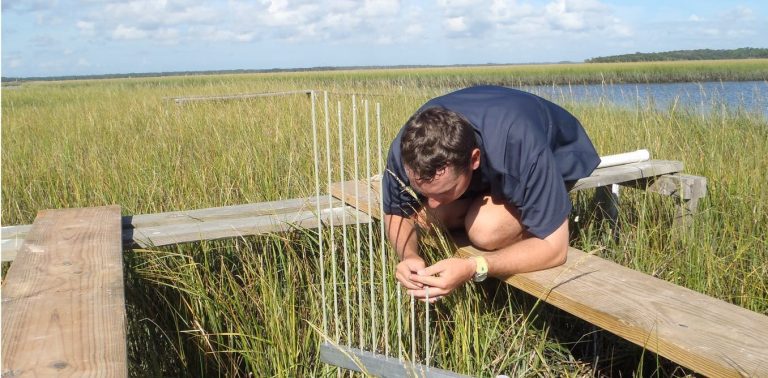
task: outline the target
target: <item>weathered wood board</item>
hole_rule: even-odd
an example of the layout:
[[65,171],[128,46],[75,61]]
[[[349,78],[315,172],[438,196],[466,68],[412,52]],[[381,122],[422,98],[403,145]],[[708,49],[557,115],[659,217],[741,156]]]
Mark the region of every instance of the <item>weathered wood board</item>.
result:
[[[300,211],[300,212],[281,214],[211,220],[207,221],[144,227],[138,228],[124,234],[124,241],[129,244],[132,242],[143,247],[167,245],[195,241],[263,234],[273,232],[281,232],[288,231],[297,227],[310,228],[317,228],[317,216],[316,211]],[[321,209],[321,222],[328,222],[332,217],[334,224],[341,224],[343,219],[348,225],[359,219],[361,223],[370,221],[370,217],[366,214],[355,216],[356,210],[348,206],[328,209]]]
[[679,161],[655,160],[651,160],[642,162],[633,163],[597,169],[588,177],[578,180],[571,191],[575,191],[622,183],[651,178],[662,175],[680,172],[683,170],[683,163]]
[[26,238],[19,255],[8,271],[2,289],[2,376],[127,376],[126,331],[126,319],[123,278],[120,206],[109,206],[93,208],[40,211]]
[[[296,199],[212,208],[130,216],[122,217],[123,239],[126,245],[137,245],[142,247],[159,246],[193,241],[245,236],[271,232],[287,231],[294,227],[313,228],[317,226],[317,204],[316,197]],[[343,201],[325,196],[319,197],[321,222],[329,222],[332,217],[335,224],[358,222],[370,222],[370,217],[349,206],[344,206]],[[26,235],[31,229],[30,225],[2,227],[2,261],[13,261]]]

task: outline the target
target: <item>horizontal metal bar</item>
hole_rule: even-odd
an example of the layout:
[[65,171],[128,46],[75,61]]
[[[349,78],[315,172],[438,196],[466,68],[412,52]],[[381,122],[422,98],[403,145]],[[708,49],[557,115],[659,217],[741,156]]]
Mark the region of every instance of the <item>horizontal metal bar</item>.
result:
[[385,378],[418,377],[447,377],[445,378],[467,377],[467,376],[425,365],[402,361],[397,358],[365,351],[355,348],[335,345],[328,343],[323,343],[320,347],[320,359],[325,363],[346,369],[364,373],[368,375]]

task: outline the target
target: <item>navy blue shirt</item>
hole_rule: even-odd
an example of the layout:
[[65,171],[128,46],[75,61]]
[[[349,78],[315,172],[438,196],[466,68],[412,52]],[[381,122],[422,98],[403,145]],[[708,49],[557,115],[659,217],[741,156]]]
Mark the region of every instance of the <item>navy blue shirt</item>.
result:
[[[461,198],[478,196],[487,193],[503,198],[519,209],[522,222],[527,231],[539,238],[546,238],[559,227],[573,208],[564,182],[589,176],[600,162],[599,156],[580,123],[575,117],[559,106],[535,95],[519,90],[495,86],[478,86],[459,90],[431,100],[421,107],[420,111],[432,107],[442,107],[460,114],[472,124],[481,153],[479,169],[474,171],[471,184]],[[384,213],[410,217],[420,206],[419,199],[413,197],[405,188],[410,184],[403,165],[400,150],[401,130],[391,144],[382,183]]]

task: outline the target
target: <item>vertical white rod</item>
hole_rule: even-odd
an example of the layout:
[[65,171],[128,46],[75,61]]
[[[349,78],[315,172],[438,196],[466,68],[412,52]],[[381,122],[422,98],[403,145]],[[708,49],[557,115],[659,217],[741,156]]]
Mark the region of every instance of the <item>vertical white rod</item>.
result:
[[398,350],[398,360],[402,361],[403,348],[402,337],[403,339],[402,324],[402,291],[400,282],[398,281],[396,284],[396,291],[397,303],[396,307],[397,311],[397,328]]
[[414,364],[416,363],[416,333],[415,329],[416,325],[415,318],[415,298],[413,294],[411,294],[411,310],[410,314],[411,328],[411,363]]
[[[346,209],[342,218],[342,229],[343,251],[344,266],[345,288],[346,319],[347,341],[347,346],[351,346],[351,340],[352,336],[351,327],[350,293],[349,282],[349,263],[347,239]],[[345,196],[344,151],[342,113],[341,104],[339,100],[337,104],[338,122],[338,126],[340,169],[341,195],[342,200],[346,198]],[[345,210],[347,205],[342,205]]]
[[[362,274],[360,226],[359,211],[356,214],[356,221],[355,234],[357,262],[357,279],[358,301],[359,345],[360,349],[364,349],[363,293],[362,286]],[[355,208],[359,210],[359,184],[358,186],[359,174],[358,146],[356,97],[353,94],[352,98],[353,132],[354,181],[355,195]]]
[[[372,222],[368,222],[367,226],[368,232],[369,275],[370,307],[372,338],[372,352],[376,351],[378,343],[376,323],[376,309],[374,277],[375,268],[374,265],[375,257],[373,247],[373,235]],[[369,208],[369,212],[371,211],[370,206],[372,198],[371,177],[370,134],[369,109],[369,103],[366,99],[364,103],[365,115],[365,141],[367,197]]]
[[425,364],[429,370],[430,358],[430,334],[429,311],[430,307],[429,296],[429,287],[425,285],[425,333],[426,337],[425,348]]
[[385,355],[389,357],[389,347],[388,298],[388,285],[386,261],[386,244],[384,224],[383,197],[383,188],[380,186],[383,185],[383,166],[381,128],[381,110],[380,103],[376,103],[377,132],[378,170],[381,179],[379,192],[380,238],[381,271],[382,283],[383,309],[383,315],[384,345]]
[[313,137],[313,144],[314,166],[316,201],[316,208],[318,227],[318,239],[317,239],[320,257],[321,289],[322,314],[323,334],[328,335],[327,316],[326,310],[327,308],[325,290],[324,256],[322,232],[322,228],[320,202],[319,156],[316,114],[316,106],[315,102],[316,98],[314,90],[311,94],[312,129]]
[[332,209],[333,203],[333,198],[331,193],[332,185],[331,158],[330,127],[330,122],[328,108],[328,101],[327,92],[325,92],[324,100],[325,114],[325,127],[326,149],[328,190],[329,212],[330,215],[329,220],[331,245],[330,250],[332,261],[332,283],[335,330],[335,340],[337,343],[339,339],[338,308],[337,279],[336,258],[335,254],[336,250],[333,226],[333,213]]

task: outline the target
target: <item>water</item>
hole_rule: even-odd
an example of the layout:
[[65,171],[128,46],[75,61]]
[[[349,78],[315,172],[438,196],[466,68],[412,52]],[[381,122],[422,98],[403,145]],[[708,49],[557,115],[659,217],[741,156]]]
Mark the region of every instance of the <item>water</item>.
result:
[[759,114],[768,119],[768,81],[745,81],[739,82],[664,83],[636,84],[627,84],[544,86],[531,86],[523,89],[556,102],[571,101],[596,103],[602,101],[620,106],[633,107],[637,106],[648,107],[655,107],[661,110],[668,110],[672,109],[708,113],[714,110],[744,111]]

